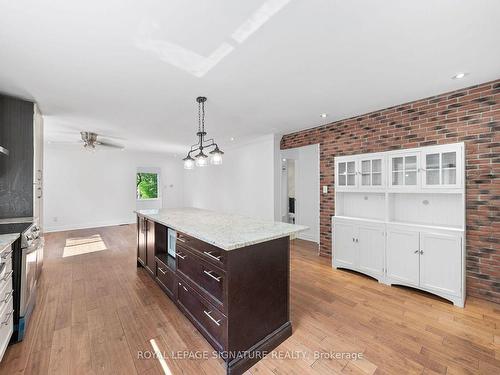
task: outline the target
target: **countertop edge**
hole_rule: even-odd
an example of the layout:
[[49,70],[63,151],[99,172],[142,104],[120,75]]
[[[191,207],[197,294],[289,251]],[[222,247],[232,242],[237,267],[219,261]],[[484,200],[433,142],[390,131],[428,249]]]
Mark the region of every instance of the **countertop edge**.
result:
[[279,234],[273,236],[269,236],[258,240],[252,241],[248,241],[241,243],[237,243],[234,245],[227,245],[223,244],[213,241],[198,233],[181,228],[175,226],[170,223],[164,221],[154,216],[157,214],[148,214],[135,210],[134,213],[141,216],[145,217],[153,221],[168,227],[177,231],[179,231],[198,239],[220,248],[226,251],[230,251],[249,246],[289,236],[308,229],[308,227],[303,226],[295,230]]
[[6,234],[0,235],[0,252],[3,252],[7,247],[12,245],[20,236],[20,234],[18,233],[14,233],[10,234]]

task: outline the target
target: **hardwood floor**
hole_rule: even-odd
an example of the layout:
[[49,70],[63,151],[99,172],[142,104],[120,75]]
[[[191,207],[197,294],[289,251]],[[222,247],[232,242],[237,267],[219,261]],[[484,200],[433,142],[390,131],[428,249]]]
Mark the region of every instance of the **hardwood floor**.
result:
[[[153,350],[151,340],[165,356],[165,361],[172,374],[224,374],[221,359],[180,358],[183,351],[205,351],[211,356],[213,349],[143,270],[136,268],[135,226],[121,226],[46,234],[46,258],[36,307],[24,342],[9,347],[0,366],[0,374],[164,374],[158,358],[148,358]],[[375,374],[500,374],[500,306],[469,297],[465,309],[456,308],[449,303],[421,292],[397,287],[388,287],[366,277],[346,271],[332,270],[329,259],[316,257],[316,250],[309,242],[295,240],[292,246],[292,286],[291,290],[293,335],[250,370],[250,374],[330,374],[334,373]],[[65,257],[61,255],[103,249],[85,254]],[[362,359],[351,359],[348,354],[362,352]]]

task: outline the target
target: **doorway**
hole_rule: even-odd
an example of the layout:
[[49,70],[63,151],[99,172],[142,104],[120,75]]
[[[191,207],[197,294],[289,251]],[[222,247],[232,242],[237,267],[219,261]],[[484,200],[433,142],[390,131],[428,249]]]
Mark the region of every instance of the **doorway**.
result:
[[319,144],[305,146],[281,151],[281,220],[288,223],[308,226],[309,229],[298,234],[298,238],[314,242],[319,244],[320,238],[319,234],[320,226],[320,199]]

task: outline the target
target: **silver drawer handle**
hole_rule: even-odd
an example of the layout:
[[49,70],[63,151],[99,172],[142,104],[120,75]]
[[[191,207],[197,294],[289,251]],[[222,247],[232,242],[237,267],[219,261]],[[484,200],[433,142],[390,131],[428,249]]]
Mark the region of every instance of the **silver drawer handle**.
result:
[[209,311],[203,310],[204,314],[209,317],[212,322],[213,322],[218,326],[220,326],[220,323],[221,319],[217,320],[212,317],[211,315],[211,311]]
[[213,271],[209,270],[211,271],[204,270],[203,272],[210,277],[218,282],[220,282],[221,278],[222,277],[218,276],[213,275]]
[[177,240],[178,240],[183,243],[186,243],[186,240],[179,236],[178,238],[177,236]]
[[15,310],[11,310],[6,316],[8,317],[2,322],[1,321],[1,325],[8,325],[10,318],[14,311]]
[[188,292],[188,289],[185,287],[180,283],[179,282],[179,286],[182,286],[185,291]]
[[205,251],[203,253],[208,256],[215,260],[219,261],[220,263],[221,257],[222,256],[215,256],[211,253],[213,252],[209,252]]
[[6,293],[5,298],[2,300],[0,302],[7,303],[13,295],[13,290],[9,291],[11,292]]
[[178,253],[176,254],[180,259],[184,260],[186,258],[185,254],[184,257],[182,254]]
[[159,267],[158,268],[158,269],[161,273],[165,275],[166,273],[166,272],[163,268]]
[[12,274],[13,272],[12,269],[9,273],[2,278],[2,281],[6,281]]
[[2,259],[6,259],[10,254],[12,254],[13,251],[11,250],[7,252],[4,252],[1,257]]

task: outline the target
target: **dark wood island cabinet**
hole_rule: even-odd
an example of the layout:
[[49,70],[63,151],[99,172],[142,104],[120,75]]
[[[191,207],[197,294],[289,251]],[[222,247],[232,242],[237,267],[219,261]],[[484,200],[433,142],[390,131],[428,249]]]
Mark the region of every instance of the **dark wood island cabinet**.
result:
[[[228,374],[241,374],[292,334],[289,309],[290,277],[289,236],[306,227],[281,223],[265,222],[232,215],[220,214],[208,211],[191,209],[137,211],[138,239],[137,264],[144,267],[162,289],[225,360]],[[175,242],[176,258],[168,254],[168,229],[176,231]],[[204,219],[194,226],[187,223],[212,214],[214,224]]]

